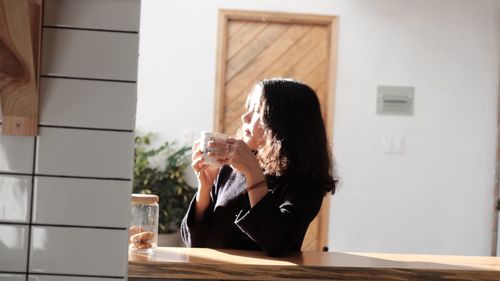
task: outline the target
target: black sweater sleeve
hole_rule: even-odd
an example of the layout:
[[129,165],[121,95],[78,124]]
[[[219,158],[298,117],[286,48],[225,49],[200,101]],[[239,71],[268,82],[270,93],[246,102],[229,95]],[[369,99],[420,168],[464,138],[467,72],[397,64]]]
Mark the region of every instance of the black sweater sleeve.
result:
[[221,170],[210,192],[210,202],[201,219],[197,223],[196,218],[196,193],[193,197],[186,213],[181,223],[180,230],[182,239],[186,247],[205,247],[207,243],[207,236],[212,223],[214,212],[214,206],[218,196],[218,186],[226,181],[232,170],[229,166],[224,166]]
[[207,231],[209,227],[213,211],[213,201],[211,200],[210,204],[205,211],[203,216],[200,221],[196,222],[196,194],[191,201],[188,210],[181,223],[181,236],[185,246],[190,247],[203,247],[206,243],[206,237]]
[[[285,187],[283,196],[279,196],[270,192],[266,195],[252,208],[248,210],[242,210],[235,220],[235,224],[264,250],[269,256],[278,256],[291,249],[295,245],[300,245],[310,223],[319,212],[324,194],[324,192],[316,182],[312,180],[299,179],[291,182]],[[277,199],[281,197],[284,199]]]

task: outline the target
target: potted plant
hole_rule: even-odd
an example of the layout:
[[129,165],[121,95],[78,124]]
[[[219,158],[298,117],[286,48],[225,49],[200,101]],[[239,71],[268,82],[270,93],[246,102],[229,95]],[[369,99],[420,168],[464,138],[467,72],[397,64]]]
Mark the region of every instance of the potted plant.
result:
[[[142,135],[135,136],[133,193],[155,194],[159,196],[159,240],[158,244],[161,246],[181,246],[179,231],[181,221],[196,190],[184,181],[184,172],[190,163],[190,147],[183,147],[177,148],[175,144],[166,142],[157,148],[152,147],[151,142],[152,134]],[[171,242],[162,243],[162,240],[170,240],[174,240]],[[169,238],[161,234],[168,234]]]

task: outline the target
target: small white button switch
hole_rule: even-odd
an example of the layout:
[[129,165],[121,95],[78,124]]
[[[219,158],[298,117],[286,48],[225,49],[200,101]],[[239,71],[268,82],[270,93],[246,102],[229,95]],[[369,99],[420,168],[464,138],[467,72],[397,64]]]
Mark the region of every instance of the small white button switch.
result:
[[383,149],[385,154],[402,154],[404,153],[405,143],[405,137],[401,135],[386,135],[388,136],[384,136],[382,146],[383,144]]

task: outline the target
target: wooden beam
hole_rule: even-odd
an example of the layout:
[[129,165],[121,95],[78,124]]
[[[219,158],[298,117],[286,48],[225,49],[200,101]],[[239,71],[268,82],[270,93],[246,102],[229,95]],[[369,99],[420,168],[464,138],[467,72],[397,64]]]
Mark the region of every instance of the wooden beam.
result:
[[0,101],[2,108],[2,134],[20,136],[36,136],[38,131],[39,63],[42,12],[42,0],[0,0]]

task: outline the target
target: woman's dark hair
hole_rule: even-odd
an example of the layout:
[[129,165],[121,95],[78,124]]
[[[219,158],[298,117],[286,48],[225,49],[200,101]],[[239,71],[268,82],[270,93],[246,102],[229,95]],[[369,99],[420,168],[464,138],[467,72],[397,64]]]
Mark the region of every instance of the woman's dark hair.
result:
[[281,176],[282,175],[306,175],[313,176],[322,186],[326,192],[335,192],[336,179],[334,180],[332,158],[322,117],[319,101],[313,89],[305,84],[291,79],[279,78],[260,80],[254,87],[262,87],[262,93],[260,101],[260,110],[264,127],[264,139],[265,143],[258,153],[258,159],[266,174]]

